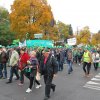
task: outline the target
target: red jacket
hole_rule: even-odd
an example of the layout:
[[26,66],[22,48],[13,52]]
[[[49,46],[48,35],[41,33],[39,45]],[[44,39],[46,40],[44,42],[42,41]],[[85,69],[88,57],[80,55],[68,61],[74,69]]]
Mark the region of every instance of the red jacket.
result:
[[27,62],[29,59],[30,58],[28,54],[26,53],[25,53],[22,55],[21,53],[20,58],[19,65],[19,69],[22,70],[24,69],[27,63]]

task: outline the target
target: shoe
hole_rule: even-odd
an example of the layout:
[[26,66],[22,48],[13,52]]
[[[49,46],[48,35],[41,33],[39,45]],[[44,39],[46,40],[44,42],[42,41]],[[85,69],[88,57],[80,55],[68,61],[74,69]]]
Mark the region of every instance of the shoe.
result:
[[50,96],[46,96],[46,98],[45,96],[43,100],[47,100],[51,97]]
[[56,85],[55,84],[52,88],[53,92],[55,92]]
[[13,82],[9,81],[7,82],[5,83],[7,84],[11,83]]
[[24,84],[22,83],[17,84],[20,86],[21,86]]
[[40,89],[38,88],[42,87],[41,83],[40,85],[38,85],[37,84],[36,89]]
[[73,72],[73,70],[72,68],[70,72]]
[[26,91],[26,93],[28,93],[32,92],[32,91],[29,87]]

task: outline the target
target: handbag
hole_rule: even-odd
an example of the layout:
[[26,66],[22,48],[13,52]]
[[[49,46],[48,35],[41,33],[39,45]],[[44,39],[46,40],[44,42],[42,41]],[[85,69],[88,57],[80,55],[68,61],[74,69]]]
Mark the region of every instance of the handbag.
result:
[[31,68],[30,68],[26,66],[23,70],[24,70],[25,73],[30,73],[31,72]]
[[95,58],[95,60],[99,60],[99,58]]
[[40,73],[38,71],[36,75],[36,80],[40,81],[38,80],[40,80]]

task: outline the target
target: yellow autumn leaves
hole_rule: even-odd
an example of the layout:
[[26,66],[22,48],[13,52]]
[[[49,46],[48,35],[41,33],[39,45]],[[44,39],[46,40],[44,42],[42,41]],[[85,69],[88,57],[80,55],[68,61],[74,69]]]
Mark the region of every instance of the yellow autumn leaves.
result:
[[34,34],[37,33],[44,33],[45,29],[50,29],[48,28],[52,26],[50,26],[50,21],[53,19],[53,15],[51,11],[51,7],[48,5],[46,1],[42,0],[15,0],[11,8],[10,18],[11,24],[11,30],[16,33],[16,38],[23,39],[21,38],[25,37],[25,34],[28,33],[29,33],[29,38],[32,39],[34,38]]

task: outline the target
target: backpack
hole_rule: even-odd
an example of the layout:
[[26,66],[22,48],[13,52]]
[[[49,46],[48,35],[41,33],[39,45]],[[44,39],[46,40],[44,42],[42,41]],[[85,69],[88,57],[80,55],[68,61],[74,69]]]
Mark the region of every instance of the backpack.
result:
[[50,62],[54,68],[53,67],[54,73],[56,73],[58,72],[58,63],[55,57],[51,55],[50,60]]

